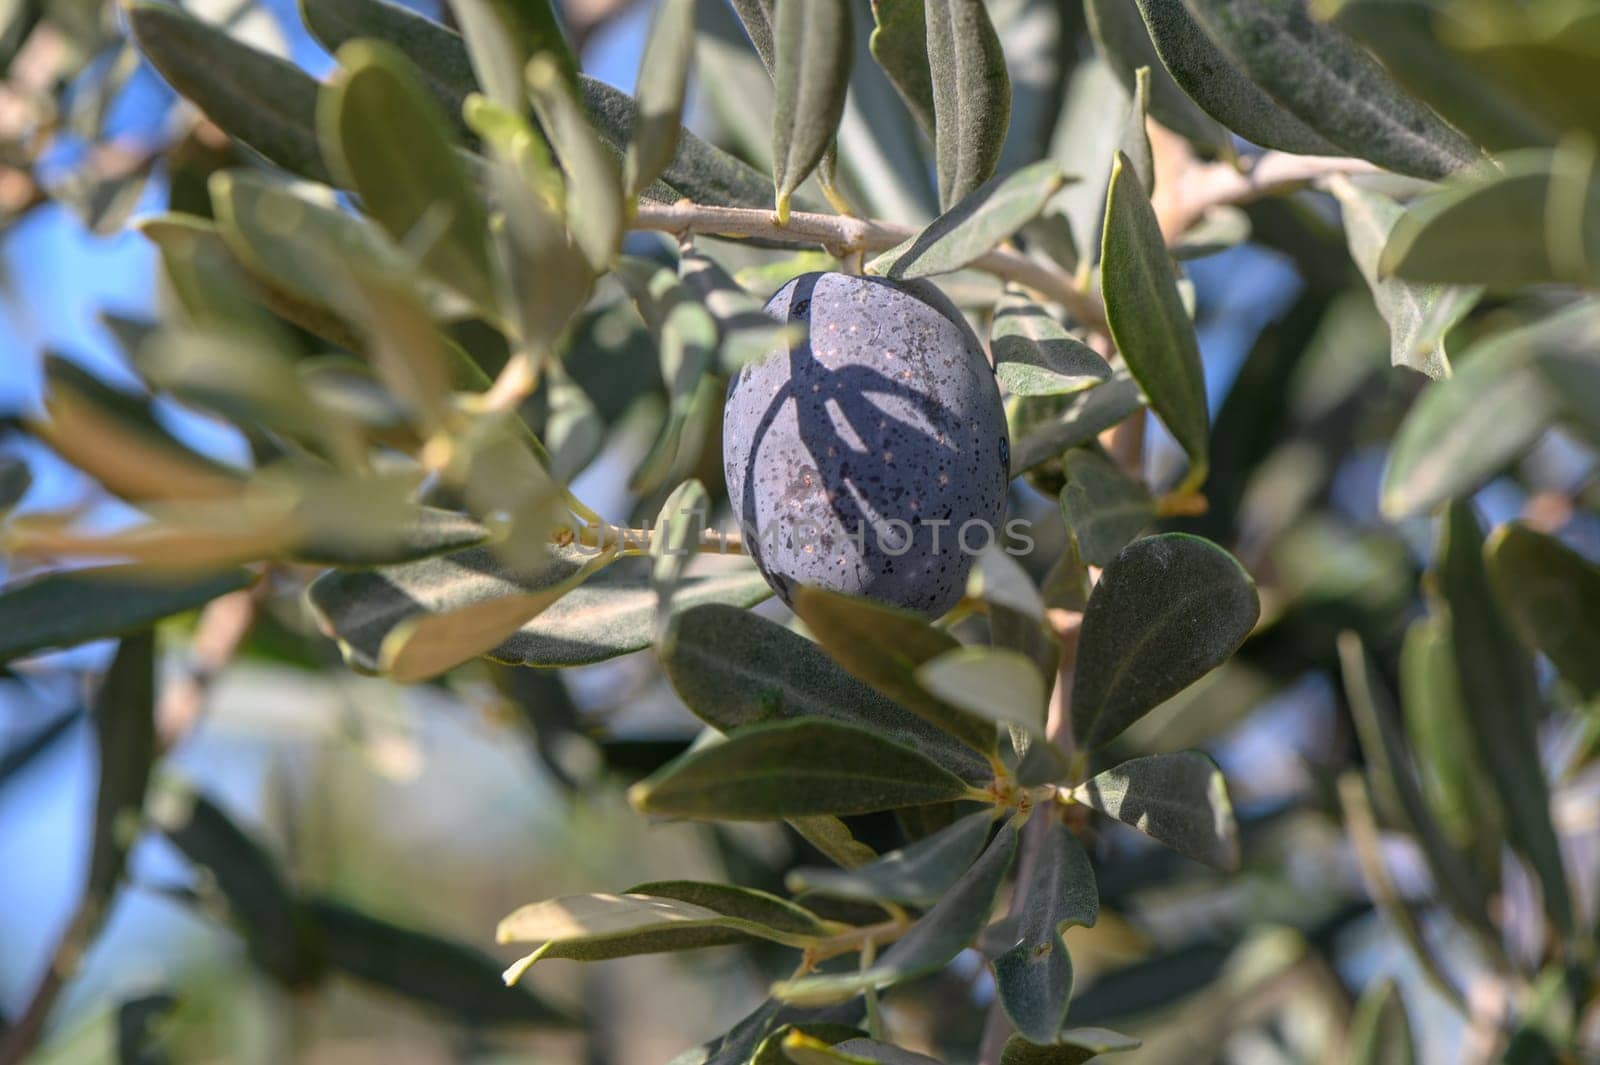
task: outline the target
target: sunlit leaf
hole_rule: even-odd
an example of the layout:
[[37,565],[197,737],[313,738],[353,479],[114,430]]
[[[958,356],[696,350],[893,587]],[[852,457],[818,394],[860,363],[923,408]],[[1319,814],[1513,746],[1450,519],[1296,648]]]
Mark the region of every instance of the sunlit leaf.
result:
[[1045,706],[1048,695],[1045,679],[1031,659],[1016,651],[993,647],[969,646],[949,651],[925,662],[916,669],[917,681],[933,695],[970,713],[1042,734],[1045,721]]
[[1145,400],[1138,384],[1125,370],[1118,370],[1102,383],[1071,395],[1025,398],[1010,419],[1012,439],[1017,441],[1012,450],[1011,473],[1019,474],[1060,456],[1069,449],[1089,444],[1102,432],[1118,424],[1144,405]]
[[317,181],[331,181],[319,150],[315,118],[318,85],[314,79],[292,64],[237,41],[220,28],[192,17],[177,5],[156,0],[136,0],[126,6],[129,27],[142,52],[169,83],[226,132],[289,171]]
[[999,1065],[1080,1065],[1099,1055],[1131,1051],[1143,1045],[1139,1040],[1105,1028],[1080,1027],[1063,1030],[1050,1045],[1035,1045],[1018,1036],[1013,1036],[1005,1043]]
[[365,212],[380,223],[397,243],[414,250],[424,268],[486,309],[496,305],[484,208],[456,152],[451,132],[403,56],[384,44],[362,40],[342,47],[337,55],[339,69],[319,97],[318,126],[324,155],[345,185],[359,194]]
[[1019,293],[1010,293],[997,307],[990,335],[990,345],[995,361],[996,376],[1011,394],[1028,396],[1059,395],[1079,392],[1111,378],[1112,369],[1100,355],[1070,333],[1040,304]]
[[1474,145],[1393,81],[1381,64],[1338,29],[1312,19],[1305,3],[1270,0],[1181,0],[1202,32],[1257,85],[1306,125],[1347,153],[1400,173],[1435,179],[1482,161],[1482,154]]
[[777,0],[773,13],[775,55],[772,72],[776,90],[772,142],[777,214],[780,222],[788,217],[790,200],[795,190],[817,167],[833,144],[844,109],[852,54],[852,18],[848,0]]
[[947,211],[986,182],[994,174],[1010,122],[1011,88],[999,40],[982,0],[924,0],[927,58],[931,75],[937,173],[941,208]]
[[1448,286],[1432,283],[1414,283],[1380,275],[1379,258],[1403,211],[1394,201],[1342,178],[1330,185],[1341,204],[1347,241],[1353,259],[1372,292],[1374,301],[1390,328],[1392,365],[1409,367],[1434,378],[1447,377],[1451,369],[1444,345],[1445,334],[1470,312],[1482,293],[1481,286]]
[[546,55],[536,56],[528,65],[527,78],[537,114],[567,176],[567,220],[574,239],[596,272],[605,270],[619,249],[624,226],[622,178],[614,155],[605,149],[586,117],[570,85],[562,78],[559,66]]
[[998,247],[1041,212],[1051,197],[1068,179],[1056,162],[1044,159],[1002,178],[992,179],[971,192],[916,235],[873,259],[867,266],[871,272],[897,279],[925,277],[958,270]]
[[1150,69],[1150,113],[1163,125],[1203,145],[1216,146],[1226,143],[1227,133],[1178,86],[1158,55],[1137,7],[1125,0],[1086,0],[1084,10],[1089,29],[1099,50],[1131,96],[1135,88],[1136,73],[1141,67]]
[[669,165],[676,151],[694,46],[694,0],[670,0],[657,6],[647,36],[637,81],[638,114],[625,162],[625,190],[630,201],[637,198]]
[[1210,757],[1195,750],[1134,759],[1098,774],[1072,790],[1072,798],[1135,828],[1184,855],[1227,872],[1239,867],[1238,831],[1222,774]]
[[927,694],[916,679],[915,670],[930,660],[959,647],[956,640],[915,615],[869,601],[812,588],[800,588],[795,595],[793,608],[831,656],[849,673],[968,746],[984,754],[996,750],[998,739],[994,722]]
[[931,138],[935,135],[935,116],[932,79],[930,70],[924,0],[879,0],[871,6],[875,25],[869,41],[871,53],[926,134]]

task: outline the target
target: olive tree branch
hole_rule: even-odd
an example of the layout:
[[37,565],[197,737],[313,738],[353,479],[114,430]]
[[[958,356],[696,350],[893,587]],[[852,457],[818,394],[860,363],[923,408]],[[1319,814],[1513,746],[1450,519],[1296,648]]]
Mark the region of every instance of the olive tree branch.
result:
[[[770,210],[699,205],[685,200],[672,205],[640,201],[633,222],[633,228],[681,235],[692,233],[713,236],[774,239],[819,244],[843,258],[864,252],[888,250],[917,235],[919,228],[878,220],[795,211],[783,225]],[[1022,285],[1067,308],[1073,316],[1094,328],[1104,329],[1104,311],[1099,299],[1079,287],[1069,273],[1057,267],[1031,258],[1015,250],[1000,247],[972,262],[971,267]]]

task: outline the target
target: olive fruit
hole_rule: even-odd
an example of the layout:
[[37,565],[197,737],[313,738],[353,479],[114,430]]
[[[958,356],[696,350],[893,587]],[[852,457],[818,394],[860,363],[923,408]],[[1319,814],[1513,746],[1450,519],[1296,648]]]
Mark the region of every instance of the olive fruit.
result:
[[931,283],[813,272],[786,283],[767,304],[767,314],[800,327],[801,337],[745,365],[730,386],[724,411],[724,466],[729,497],[754,560],[777,594],[788,602],[799,584],[857,595],[936,617],[959,601],[977,552],[1000,538],[1010,464],[1006,421],[994,374],[975,335],[952,303]]

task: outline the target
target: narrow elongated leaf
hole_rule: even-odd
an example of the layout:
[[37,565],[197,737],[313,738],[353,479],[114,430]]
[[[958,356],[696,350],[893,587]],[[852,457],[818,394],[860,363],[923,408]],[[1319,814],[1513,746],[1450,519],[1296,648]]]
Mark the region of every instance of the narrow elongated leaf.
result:
[[1600,644],[1600,568],[1556,539],[1518,523],[1501,527],[1489,538],[1486,560],[1494,590],[1517,631],[1528,644],[1546,655],[1565,679],[1589,700],[1600,694],[1600,661],[1593,652]]
[[459,290],[480,308],[492,309],[496,301],[484,210],[453,145],[451,132],[400,52],[377,42],[357,41],[338,51],[339,70],[318,98],[318,125],[323,154],[343,185],[356,191],[367,214],[378,221],[396,242],[417,250],[422,266],[438,280]]
[[473,71],[486,96],[500,106],[519,114],[526,108],[524,72],[536,58],[569,88],[577,88],[579,63],[564,35],[550,0],[451,0],[450,8],[462,30]]
[[1538,115],[1454,49],[1453,41],[1463,30],[1457,11],[1434,0],[1338,0],[1330,6],[1334,25],[1352,35],[1382,60],[1387,70],[1410,91],[1478,143],[1496,152],[1554,142],[1558,133],[1547,115]]
[[527,77],[539,119],[557,154],[567,178],[567,220],[574,239],[596,272],[606,270],[619,249],[624,225],[622,181],[614,156],[601,145],[568,83],[562,77],[558,67],[545,56],[537,56],[528,64]]
[[1060,494],[1062,510],[1076,542],[1080,556],[1091,565],[1104,567],[1110,564],[1123,549],[1152,523],[1156,516],[1155,502],[1143,484],[1124,473],[1118,466],[1097,452],[1076,447],[1064,457],[1064,471],[1068,479]]
[[1394,440],[1384,477],[1381,501],[1384,514],[1392,519],[1425,512],[1448,499],[1469,493],[1532,445],[1553,421],[1560,403],[1536,365],[1543,357],[1569,351],[1594,351],[1600,344],[1600,308],[1588,303],[1580,303],[1533,324],[1499,334],[1465,352],[1453,377],[1428,388],[1405,418]]
[[[464,40],[450,29],[388,0],[302,0],[302,12],[312,33],[331,53],[353,38],[369,37],[387,41],[409,57],[439,96],[448,114],[460,114],[467,95],[479,87]],[[698,203],[728,206],[762,207],[771,205],[771,183],[765,175],[688,131],[680,130],[677,148],[659,183],[645,189],[646,198],[669,203],[685,196]],[[618,155],[625,151],[639,118],[635,99],[596,78],[579,75],[579,89],[585,111],[600,136]],[[520,73],[513,101],[521,100]]]
[[830,931],[829,926],[805,907],[765,892],[735,885],[685,880],[644,882],[629,888],[626,894],[665,898],[703,907],[737,920],[750,922],[772,931],[806,939],[823,936]]
[[1139,67],[1136,73],[1127,116],[1119,146],[1120,153],[1131,161],[1134,171],[1147,194],[1153,194],[1155,189],[1155,164],[1147,126],[1149,110],[1150,67]]
[[111,388],[66,359],[47,355],[44,363],[46,420],[27,419],[28,430],[68,462],[93,477],[119,498],[136,503],[157,500],[212,500],[237,496],[244,481],[239,473],[196,452],[173,436],[160,422],[151,398]]
[[694,0],[668,0],[657,6],[648,33],[637,80],[638,116],[627,151],[624,186],[630,204],[667,168],[676,152],[694,47]]
[[1098,49],[1131,97],[1136,89],[1136,72],[1141,68],[1150,68],[1150,113],[1163,125],[1203,145],[1218,147],[1227,143],[1228,133],[1174,81],[1157,52],[1138,8],[1125,0],[1085,0],[1084,9],[1088,27]]
[[994,178],[980,186],[914,236],[870,261],[868,271],[897,279],[925,277],[961,269],[1011,238],[1021,227],[1038,216],[1053,195],[1069,180],[1054,160],[1042,160],[1002,178]]
[[1191,463],[1183,485],[1193,489],[1203,482],[1208,468],[1209,417],[1199,350],[1194,328],[1185,309],[1156,216],[1125,155],[1119,153],[1113,167],[1104,223],[1100,271],[1109,330],[1129,369],[1158,414],[1188,455]]
[[725,820],[767,820],[822,814],[854,814],[965,798],[969,787],[953,774],[912,750],[865,729],[824,720],[802,720],[746,726],[724,741],[689,752],[629,791],[630,802],[643,813]]
[[1403,1000],[1394,981],[1386,978],[1371,985],[1361,995],[1352,1018],[1348,1037],[1349,1051],[1347,1058],[1349,1065],[1414,1065],[1415,1052],[1409,1020]]
[[1476,925],[1493,936],[1487,917],[1487,893],[1450,842],[1428,808],[1397,727],[1395,712],[1355,632],[1342,632],[1338,644],[1344,686],[1368,768],[1368,778],[1375,798],[1388,817],[1405,826],[1417,841],[1433,875],[1437,891],[1466,925]]
[[84,911],[97,926],[121,876],[134,836],[128,826],[139,824],[151,769],[156,756],[155,701],[155,637],[150,630],[124,636],[95,695],[92,708],[99,762],[99,771]]
[[[335,636],[350,666],[367,671],[380,670],[382,649],[393,634],[430,617],[451,618],[481,603],[505,603],[512,614],[588,573],[600,561],[597,549],[553,548],[545,562],[530,569],[513,568],[499,561],[490,549],[476,549],[385,569],[331,572],[313,583],[308,598],[322,625]],[[565,665],[598,661],[647,646],[652,638],[656,600],[654,589],[636,573],[604,574],[570,591],[572,602],[562,597],[544,607],[553,614],[532,613],[479,652],[510,664]],[[679,590],[679,606],[708,601],[750,604],[764,596],[747,574],[691,581]]]
[[1482,286],[1449,286],[1433,283],[1415,283],[1380,275],[1379,262],[1391,233],[1404,212],[1396,203],[1378,193],[1361,188],[1341,176],[1329,186],[1343,208],[1343,221],[1351,256],[1369,286],[1379,312],[1389,324],[1391,341],[1391,365],[1409,367],[1435,379],[1450,375],[1450,365],[1444,345],[1445,334],[1470,312],[1483,292]]
[[661,486],[676,466],[681,443],[706,375],[717,353],[718,325],[706,307],[694,299],[686,286],[670,270],[660,269],[627,259],[618,273],[628,287],[643,318],[657,338],[661,373],[669,394],[668,415],[647,457],[630,479],[629,487],[638,492],[650,492]]
[[1011,420],[1011,437],[1017,442],[1012,451],[1011,472],[1016,475],[1057,457],[1067,450],[1093,442],[1101,432],[1119,423],[1143,406],[1145,401],[1138,384],[1126,371],[1118,369],[1108,380],[1071,396],[1025,399]]
[[291,988],[304,986],[318,976],[323,962],[313,938],[308,917],[272,852],[235,822],[224,809],[204,795],[182,787],[162,787],[151,801],[151,819],[186,858],[205,871],[226,905],[228,919],[244,941],[252,961],[281,984]]
[[1079,392],[1111,378],[1112,369],[1100,355],[1070,333],[1039,303],[1019,293],[1010,293],[998,304],[990,335],[990,346],[995,362],[996,376],[1011,394],[1027,396],[1063,395]]
[[1051,1045],[1034,1045],[1018,1035],[1010,1037],[1003,1048],[1000,1065],[1080,1065],[1099,1055],[1131,1051],[1142,1046],[1140,1040],[1103,1028],[1082,1027],[1064,1030]]
[[576,1019],[524,989],[505,985],[498,961],[464,944],[385,921],[332,899],[320,898],[306,902],[307,917],[332,968],[469,1024],[572,1027]]
[[137,0],[126,7],[129,26],[141,51],[175,90],[198,106],[221,129],[288,171],[320,182],[332,181],[321,157],[316,130],[317,82],[296,66],[237,41],[222,29],[192,17],[175,4],[152,0]]
[[[939,1065],[936,1059],[892,1045],[865,1038],[853,1038],[832,1044],[797,1029],[787,1034],[782,1043],[783,1061],[795,1065]],[[751,1065],[767,1065],[758,1059]],[[773,1059],[773,1065],[780,1065],[778,1059]]]
[[671,897],[638,893],[567,896],[524,906],[500,921],[496,935],[498,943],[537,943],[540,948],[515,964],[506,973],[507,983],[515,983],[538,959],[563,958],[586,961],[745,942],[760,938],[802,947],[816,936],[773,927],[737,909],[732,912]]
[[1433,180],[1482,161],[1482,153],[1457,131],[1400,88],[1376,60],[1335,27],[1313,20],[1303,0],[1182,0],[1188,10],[1216,44],[1245,73],[1299,119],[1343,151],[1401,173]]
[[1505,623],[1500,605],[1494,600],[1485,563],[1483,536],[1470,504],[1456,501],[1445,510],[1436,558],[1435,590],[1449,616],[1449,633],[1460,680],[1459,688],[1479,761],[1493,782],[1506,819],[1508,844],[1528,861],[1543,885],[1545,907],[1558,929],[1570,932],[1574,917],[1559,842],[1550,818],[1549,797],[1538,742],[1540,699],[1532,662]]
[[171,615],[194,609],[217,597],[247,586],[253,578],[244,570],[185,577],[148,571],[134,566],[105,566],[44,575],[0,589],[0,663],[47,648],[73,646],[87,641],[131,633]]
[[852,17],[848,0],[777,0],[773,14],[776,53],[772,70],[776,90],[772,142],[777,213],[780,223],[788,218],[791,195],[816,168],[835,140],[845,105],[852,53]]
[[1310,155],[1338,155],[1340,149],[1274,100],[1272,96],[1246,74],[1197,21],[1186,0],[1136,0],[1146,28],[1164,66],[1179,86],[1210,116],[1245,139],[1265,148]]
[[1038,1044],[1054,1041],[1063,1027],[1073,986],[1073,968],[1062,934],[1071,925],[1092,926],[1098,920],[1099,893],[1087,854],[1072,832],[1061,822],[1053,820],[1039,829],[1045,840],[1033,860],[1027,883],[1016,888],[1029,903],[1020,915],[1014,944],[993,960],[997,995],[1007,1017],[1023,1037]]
[[932,78],[930,68],[924,0],[879,0],[871,6],[875,24],[869,43],[871,53],[920,126],[930,139],[935,136],[936,122]]
[[735,607],[712,604],[688,609],[678,617],[660,652],[667,675],[689,709],[717,729],[727,732],[746,724],[792,718],[825,718],[868,728],[916,750],[968,780],[988,780],[993,774],[988,762],[944,732],[886,698],[842,669],[816,644],[774,622]]
[[987,810],[965,816],[932,834],[853,869],[802,867],[790,871],[784,884],[792,894],[808,892],[832,898],[863,902],[890,901],[931,908],[975,861],[987,840],[994,818]]
[[917,668],[916,677],[923,687],[938,698],[972,713],[1039,734],[1043,733],[1048,693],[1045,680],[1033,660],[1020,652],[996,647],[970,646],[956,649],[929,660]]
[[1000,887],[1016,850],[1018,833],[1014,822],[1006,821],[979,858],[921,919],[871,966],[857,972],[806,976],[776,984],[773,993],[782,1000],[804,1003],[840,1000],[870,988],[886,987],[938,971],[973,941],[986,925]]
[[1235,870],[1239,863],[1238,831],[1222,774],[1209,756],[1197,751],[1184,751],[1134,759],[1098,774],[1071,791],[1075,800],[1134,827],[1181,854],[1224,871]]
[[994,174],[1010,123],[1011,88],[999,40],[982,0],[924,0],[927,58],[931,75],[937,174],[941,209],[947,210],[985,183]]
[[1482,773],[1477,762],[1449,633],[1449,617],[1435,614],[1415,621],[1406,633],[1400,662],[1403,709],[1407,735],[1422,772],[1421,781],[1429,810],[1435,815],[1448,839],[1475,860],[1479,875],[1491,883],[1497,881],[1503,842],[1503,818],[1488,790],[1481,786]]
[[1073,697],[1073,731],[1081,746],[1091,751],[1103,746],[1140,717],[1226,660],[1241,644],[1259,617],[1259,603],[1252,580],[1227,552],[1205,540],[1183,534],[1164,534],[1134,541],[1106,567],[1092,594],[1084,615]]
[[776,48],[774,34],[774,12],[775,0],[731,0],[731,5],[762,62],[771,75],[776,66]]
[[987,755],[997,749],[998,739],[994,723],[926,693],[916,679],[915,670],[930,660],[959,647],[956,640],[915,615],[868,601],[812,588],[800,588],[795,595],[793,608],[831,656],[849,673],[973,749]]
[[1507,155],[1496,170],[1463,175],[1416,201],[1394,223],[1377,264],[1378,273],[1420,282],[1509,285],[1544,282],[1593,283],[1600,268],[1600,188],[1593,184],[1585,163],[1582,173],[1566,174],[1574,162],[1562,154],[1531,150]]

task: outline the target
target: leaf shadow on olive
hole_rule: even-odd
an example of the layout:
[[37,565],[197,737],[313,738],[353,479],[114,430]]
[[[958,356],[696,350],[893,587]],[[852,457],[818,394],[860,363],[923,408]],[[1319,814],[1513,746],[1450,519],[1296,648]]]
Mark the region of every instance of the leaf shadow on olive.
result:
[[[813,354],[814,333],[789,346],[789,379],[771,400],[750,435],[739,514],[742,521],[755,527],[757,512],[756,490],[761,443],[789,400],[793,400],[799,439],[812,463],[787,463],[784,513],[804,512],[798,503],[808,497],[824,498],[845,537],[855,540],[858,529],[863,543],[857,565],[875,574],[893,574],[936,606],[940,589],[922,584],[948,565],[932,547],[937,530],[925,522],[951,519],[952,509],[945,499],[943,513],[918,514],[919,523],[901,536],[899,529],[881,540],[882,526],[868,514],[863,502],[901,514],[907,509],[897,505],[904,495],[917,492],[917,480],[956,476],[962,450],[936,432],[943,413],[937,399],[872,368],[858,365],[829,369]],[[769,537],[796,535],[796,528],[770,530],[756,527],[746,547],[786,603],[791,597],[790,579],[769,569],[762,553]],[[799,277],[786,308],[786,320],[806,319],[819,274]],[[926,422],[920,426],[888,412],[873,397],[904,401]],[[837,547],[836,533],[819,520],[817,550],[832,553]],[[848,441],[835,422],[835,409],[861,445]],[[901,293],[901,288],[881,279],[866,277],[854,279]],[[825,466],[837,468],[838,476],[832,486],[820,471]],[[904,479],[891,479],[890,465],[912,472]],[[799,381],[809,382],[809,389],[796,388]],[[882,446],[892,437],[894,449]],[[866,469],[851,466],[855,459]]]

